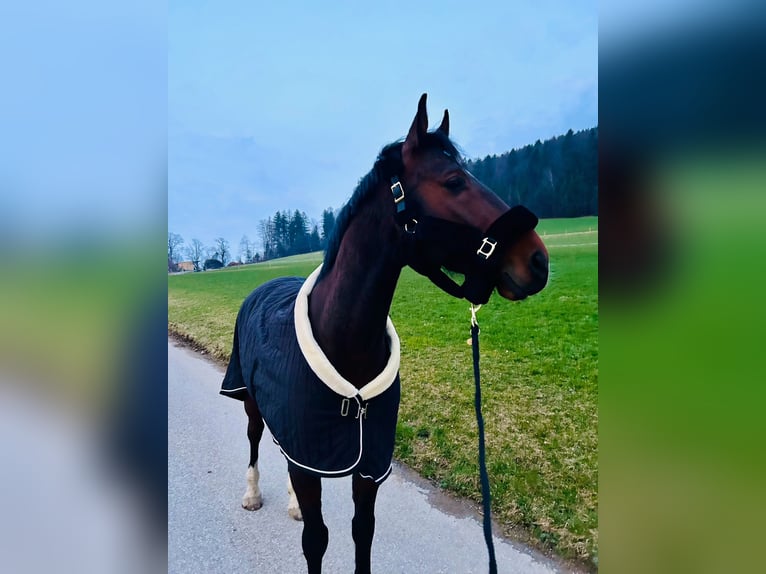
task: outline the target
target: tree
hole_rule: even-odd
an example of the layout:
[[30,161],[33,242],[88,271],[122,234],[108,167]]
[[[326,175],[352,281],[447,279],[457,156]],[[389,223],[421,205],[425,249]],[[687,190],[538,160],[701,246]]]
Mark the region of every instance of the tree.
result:
[[215,247],[214,247],[209,246],[204,248],[204,258],[207,259],[218,259],[219,257],[218,253]]
[[328,208],[323,211],[322,216],[322,227],[321,238],[322,246],[326,248],[329,237],[335,225],[336,219],[335,215],[332,208]]
[[[275,212],[273,216],[259,222],[258,231],[263,247],[262,260],[310,252],[320,250],[323,246],[318,223],[310,219],[306,213],[297,209],[291,213],[285,210]],[[332,209],[326,209],[323,215],[323,226],[326,233],[330,232],[335,220]],[[251,242],[251,252],[254,258],[255,247]],[[244,251],[244,243],[240,242],[240,249]]]
[[172,271],[175,270],[175,266],[179,261],[180,251],[184,241],[181,235],[172,232],[168,232],[168,271]]
[[192,262],[194,266],[195,271],[200,271],[200,261],[204,258],[205,248],[203,244],[199,239],[194,238],[191,241],[191,245],[187,249],[187,255]]
[[318,225],[314,222],[311,233],[309,237],[309,251],[312,252],[317,251],[321,249],[321,240],[319,234]]
[[277,211],[274,216],[273,223],[276,257],[285,257],[288,253],[288,216],[286,212],[284,213]]
[[466,162],[468,169],[481,181],[496,192],[509,205],[523,204],[541,217],[573,217],[598,214],[598,127],[578,132],[570,130],[565,134],[512,151]]
[[226,265],[228,258],[230,254],[230,248],[228,240],[222,237],[219,237],[214,240],[214,244],[217,251],[218,258],[224,266]]
[[305,213],[295,210],[288,224],[288,254],[297,254],[309,252],[309,242],[308,219]]
[[240,241],[239,247],[239,251],[240,259],[245,263],[252,263],[254,254],[254,246],[249,239],[247,235],[243,235]]
[[273,222],[270,217],[259,222],[259,234],[261,237],[263,248],[263,259],[266,260],[276,257],[276,242]]

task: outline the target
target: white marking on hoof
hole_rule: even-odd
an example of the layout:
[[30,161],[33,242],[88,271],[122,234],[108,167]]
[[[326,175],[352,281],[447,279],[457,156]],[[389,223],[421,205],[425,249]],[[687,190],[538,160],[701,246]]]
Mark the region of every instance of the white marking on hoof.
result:
[[246,476],[247,482],[247,488],[242,500],[242,507],[252,511],[260,509],[262,505],[262,495],[259,488],[259,472],[258,471],[257,465],[248,467]]
[[302,521],[302,515],[295,492],[294,492],[289,474],[288,475],[288,480],[287,482],[289,498],[288,509],[288,515],[292,518],[297,521]]

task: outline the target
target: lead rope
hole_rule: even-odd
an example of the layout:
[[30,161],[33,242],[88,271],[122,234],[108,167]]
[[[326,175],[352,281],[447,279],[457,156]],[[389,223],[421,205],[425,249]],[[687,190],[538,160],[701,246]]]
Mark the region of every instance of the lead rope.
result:
[[475,383],[475,408],[477,421],[479,441],[479,455],[480,479],[482,492],[483,522],[484,537],[489,556],[489,574],[497,574],[497,569],[492,535],[491,518],[491,497],[488,476],[486,468],[485,451],[484,423],[481,408],[481,394],[479,360],[479,327],[476,317],[476,313],[482,306],[472,304],[470,308],[471,312],[471,334],[473,358],[473,364]]

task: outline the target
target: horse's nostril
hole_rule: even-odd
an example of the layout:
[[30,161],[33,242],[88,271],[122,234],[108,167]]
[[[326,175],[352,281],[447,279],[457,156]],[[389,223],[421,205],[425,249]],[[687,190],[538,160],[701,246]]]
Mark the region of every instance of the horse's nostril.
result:
[[542,250],[537,250],[532,256],[530,260],[530,268],[533,274],[536,278],[543,279],[547,278],[548,272],[548,259]]

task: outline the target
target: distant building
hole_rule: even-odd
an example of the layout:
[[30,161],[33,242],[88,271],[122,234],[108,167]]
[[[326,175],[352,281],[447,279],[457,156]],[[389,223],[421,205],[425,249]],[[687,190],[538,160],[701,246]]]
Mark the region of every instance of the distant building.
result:
[[177,271],[182,272],[189,272],[194,271],[194,263],[191,261],[183,261],[178,263],[177,262],[176,269]]
[[205,261],[204,266],[204,270],[217,269],[219,269],[223,267],[223,266],[222,262],[216,259],[209,259]]

